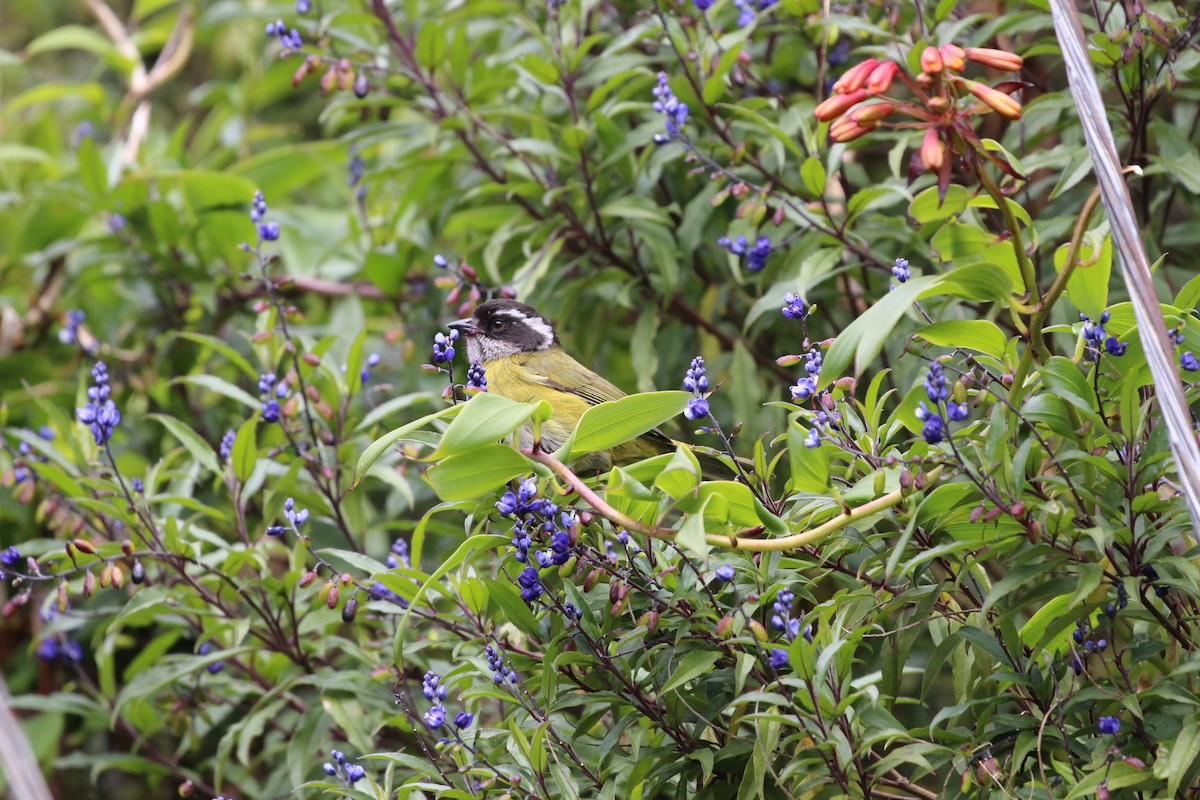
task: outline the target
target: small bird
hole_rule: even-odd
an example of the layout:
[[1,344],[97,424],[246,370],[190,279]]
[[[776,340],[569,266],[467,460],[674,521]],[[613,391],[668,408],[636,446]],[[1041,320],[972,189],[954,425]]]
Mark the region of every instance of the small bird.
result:
[[[470,317],[450,323],[449,327],[460,331],[466,341],[469,361],[479,363],[486,369],[487,391],[520,402],[547,400],[554,409],[550,419],[542,424],[539,447],[546,451],[556,450],[570,435],[585,411],[592,406],[624,397],[625,393],[610,382],[581,364],[565,352],[554,329],[542,315],[529,305],[506,299],[496,299],[481,303]],[[674,441],[655,430],[606,452],[590,454],[575,463],[583,469],[607,469],[613,465],[674,450]],[[533,443],[532,426],[524,426],[520,432],[520,445],[528,449]]]

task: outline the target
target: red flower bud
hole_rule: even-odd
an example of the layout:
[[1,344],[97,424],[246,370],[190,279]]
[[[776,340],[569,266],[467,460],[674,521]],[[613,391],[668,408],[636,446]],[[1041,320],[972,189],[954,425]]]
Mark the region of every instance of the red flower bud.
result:
[[860,125],[870,125],[891,115],[895,110],[895,106],[891,103],[885,102],[862,106],[850,112],[849,118]]
[[941,73],[944,67],[943,57],[937,48],[931,46],[927,46],[922,53],[920,59],[920,66],[924,72],[931,75]]
[[1021,112],[1021,104],[1016,100],[1008,95],[989,86],[973,81],[965,81],[968,90],[983,103],[1007,118],[1015,120],[1020,118]]
[[849,69],[835,82],[832,88],[833,92],[839,94],[852,93],[860,89],[874,70],[880,64],[877,60],[870,58]]
[[890,87],[896,74],[899,70],[899,64],[889,61],[882,63],[872,71],[866,83],[866,87],[869,94],[874,95],[886,92]]
[[874,124],[863,126],[848,117],[837,120],[831,127],[830,132],[830,137],[834,142],[845,143],[855,140],[865,135],[875,128]]
[[826,122],[836,119],[852,107],[868,97],[868,92],[863,88],[847,94],[836,94],[828,98],[817,106],[814,110],[814,114],[819,121]]
[[954,44],[946,44],[939,47],[938,51],[942,59],[944,67],[953,71],[960,72],[965,68],[965,51],[960,47]]
[[974,62],[1000,70],[1009,71],[1019,71],[1023,65],[1023,58],[1013,53],[1003,50],[988,48],[968,48],[963,52],[967,58]]
[[931,170],[937,170],[943,165],[944,161],[945,148],[937,130],[929,127],[925,132],[920,150],[921,158],[926,167]]

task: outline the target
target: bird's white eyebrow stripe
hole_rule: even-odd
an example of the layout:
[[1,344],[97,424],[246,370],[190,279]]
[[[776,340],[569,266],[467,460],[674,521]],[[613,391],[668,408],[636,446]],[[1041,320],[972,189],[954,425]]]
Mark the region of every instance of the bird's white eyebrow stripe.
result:
[[499,309],[501,310],[494,311],[493,314],[506,317],[517,320],[523,320],[528,319],[525,314],[515,309]]
[[541,317],[524,318],[531,329],[543,337],[543,347],[548,347],[554,342],[554,331],[546,321]]

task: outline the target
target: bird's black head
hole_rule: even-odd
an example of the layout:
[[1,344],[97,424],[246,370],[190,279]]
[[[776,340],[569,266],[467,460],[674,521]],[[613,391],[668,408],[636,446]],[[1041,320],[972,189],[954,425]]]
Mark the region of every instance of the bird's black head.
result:
[[471,317],[451,323],[450,327],[461,331],[466,338],[469,360],[483,363],[517,354],[543,351],[559,343],[557,336],[549,323],[531,306],[508,299],[488,300],[478,306]]

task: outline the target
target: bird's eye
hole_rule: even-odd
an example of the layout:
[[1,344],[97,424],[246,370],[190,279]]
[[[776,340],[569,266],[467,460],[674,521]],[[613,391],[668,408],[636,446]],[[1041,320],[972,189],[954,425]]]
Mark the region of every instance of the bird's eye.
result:
[[496,319],[492,321],[490,326],[492,331],[496,332],[500,332],[504,330],[506,326],[505,321],[500,319]]

